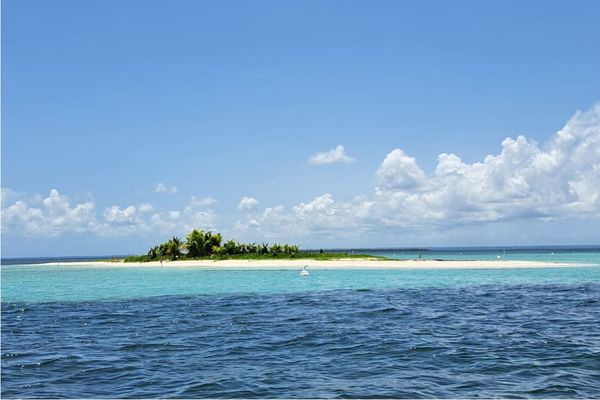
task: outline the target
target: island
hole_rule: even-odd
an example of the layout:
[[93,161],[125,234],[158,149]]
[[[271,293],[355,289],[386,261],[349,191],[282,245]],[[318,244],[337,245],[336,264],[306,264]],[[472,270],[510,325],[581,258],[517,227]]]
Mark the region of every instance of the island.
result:
[[299,246],[295,245],[277,243],[273,244],[265,243],[242,243],[232,239],[224,242],[221,234],[216,232],[193,229],[187,236],[184,241],[174,235],[170,240],[153,247],[144,255],[129,256],[123,259],[125,263],[161,261],[220,260],[294,260],[308,258],[312,260],[336,260],[348,258],[352,259],[371,260],[388,259],[386,257],[363,254],[354,254],[346,252],[333,252],[300,250]]
[[[502,259],[494,260],[451,260],[429,259],[393,259],[379,255],[361,254],[348,251],[301,250],[297,245],[275,243],[271,245],[267,243],[242,243],[231,239],[224,242],[221,233],[194,229],[183,240],[175,236],[165,242],[150,248],[146,254],[100,261],[70,262],[61,262],[60,266],[117,267],[172,267],[214,269],[297,269],[305,267],[313,269],[459,269],[518,268],[544,268],[585,266],[580,264],[539,261],[513,260]],[[58,263],[47,263],[51,266]]]

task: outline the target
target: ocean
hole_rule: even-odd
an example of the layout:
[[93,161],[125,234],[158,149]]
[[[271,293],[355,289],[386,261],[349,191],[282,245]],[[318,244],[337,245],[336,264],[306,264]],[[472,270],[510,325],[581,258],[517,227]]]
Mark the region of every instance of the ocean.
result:
[[565,268],[430,270],[313,270],[308,278],[289,270],[210,270],[194,268],[83,267],[12,263],[2,267],[1,397],[88,397],[267,398],[463,398],[467,397],[600,398],[600,249],[537,249],[439,249],[428,251],[379,250],[391,257],[455,259],[526,259],[540,261],[576,262],[582,266]]

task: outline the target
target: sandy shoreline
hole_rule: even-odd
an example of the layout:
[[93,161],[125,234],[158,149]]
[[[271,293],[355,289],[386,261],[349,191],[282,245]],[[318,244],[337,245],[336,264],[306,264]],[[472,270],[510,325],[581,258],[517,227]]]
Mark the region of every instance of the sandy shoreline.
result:
[[[200,260],[170,261],[163,262],[163,267],[177,267],[211,269],[275,270],[280,269],[299,269],[306,265],[311,269],[452,269],[487,269],[572,267],[585,266],[580,264],[530,261],[506,260],[479,260],[457,261],[423,260],[386,260],[364,259],[344,259],[321,261],[309,259],[299,259],[297,260]],[[103,261],[93,261],[91,262],[73,262],[47,263],[41,265],[89,267],[161,267],[160,262],[131,263]]]

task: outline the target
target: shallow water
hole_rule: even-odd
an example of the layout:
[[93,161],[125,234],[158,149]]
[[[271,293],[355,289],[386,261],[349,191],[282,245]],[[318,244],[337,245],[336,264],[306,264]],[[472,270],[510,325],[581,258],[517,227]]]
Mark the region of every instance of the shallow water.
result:
[[313,270],[309,278],[299,277],[299,271],[289,270],[224,270],[187,267],[87,267],[31,265],[27,266],[5,266],[2,270],[2,301],[16,302],[117,300],[169,295],[198,295],[284,293],[321,291],[343,289],[377,289],[400,288],[453,287],[489,284],[527,284],[600,282],[600,268],[594,266],[578,268],[492,269],[419,269],[385,270]]
[[87,268],[32,266],[11,266],[2,268],[2,397],[312,397],[498,397],[581,398],[600,397],[600,266],[572,268],[485,270],[316,270],[305,279],[295,271],[215,271],[181,268]]

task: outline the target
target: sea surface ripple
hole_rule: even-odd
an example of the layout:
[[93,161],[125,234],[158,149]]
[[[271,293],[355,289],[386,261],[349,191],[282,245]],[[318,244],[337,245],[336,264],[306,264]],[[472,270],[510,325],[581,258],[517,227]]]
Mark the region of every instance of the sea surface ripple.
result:
[[293,293],[189,295],[106,301],[52,302],[2,302],[2,397],[110,397],[145,398],[149,397],[204,398],[380,398],[477,397],[600,398],[600,283],[521,284],[456,287],[331,290]]

